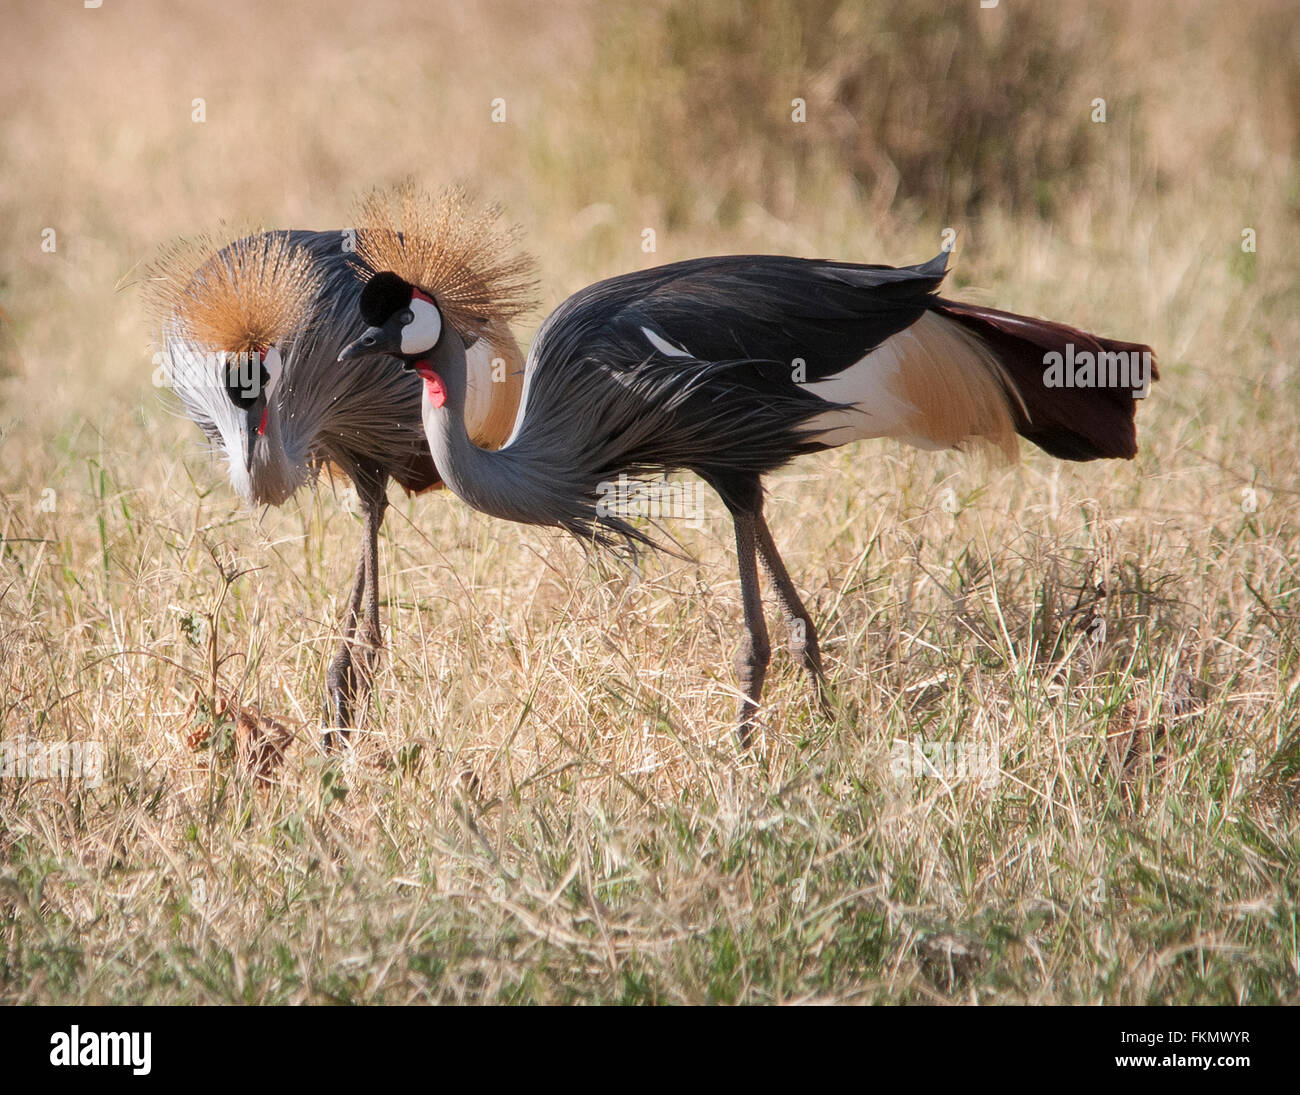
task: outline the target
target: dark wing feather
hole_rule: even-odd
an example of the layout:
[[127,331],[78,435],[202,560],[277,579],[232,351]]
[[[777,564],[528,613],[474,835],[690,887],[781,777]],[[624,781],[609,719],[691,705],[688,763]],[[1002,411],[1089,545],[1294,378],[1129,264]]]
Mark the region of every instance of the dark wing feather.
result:
[[[927,308],[928,298],[944,277],[946,254],[920,266],[899,268],[858,265],[787,257],[750,255],[691,260],[610,279],[587,288],[565,302],[571,319],[586,325],[598,317],[609,327],[611,336],[648,354],[655,350],[641,328],[648,328],[700,361],[748,361],[780,363],[788,377],[796,358],[804,361],[806,380],[819,380],[843,370],[886,339],[913,324]],[[761,370],[755,378],[761,380],[768,370]]]
[[549,316],[530,349],[525,403],[516,437],[504,450],[521,478],[534,468],[564,469],[554,480],[530,482],[536,518],[514,513],[514,518],[558,524],[584,537],[602,538],[600,525],[628,536],[626,524],[596,516],[597,485],[615,477],[687,469],[707,480],[733,509],[753,506],[759,477],[801,454],[823,447],[803,428],[809,420],[835,406],[794,381],[795,358],[804,360],[803,379],[811,382],[840,371],[921,316],[943,274],[943,257],[919,267],[895,269],[772,256],[729,256],[688,261],[608,279],[575,293]]

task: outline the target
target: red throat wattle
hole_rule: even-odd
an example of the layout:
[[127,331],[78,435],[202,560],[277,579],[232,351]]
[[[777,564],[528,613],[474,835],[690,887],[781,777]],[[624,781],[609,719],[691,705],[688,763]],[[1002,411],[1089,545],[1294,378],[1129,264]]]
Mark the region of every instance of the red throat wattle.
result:
[[414,369],[424,380],[427,397],[432,406],[440,408],[446,403],[447,391],[443,379],[430,365],[427,361],[422,361],[415,362]]

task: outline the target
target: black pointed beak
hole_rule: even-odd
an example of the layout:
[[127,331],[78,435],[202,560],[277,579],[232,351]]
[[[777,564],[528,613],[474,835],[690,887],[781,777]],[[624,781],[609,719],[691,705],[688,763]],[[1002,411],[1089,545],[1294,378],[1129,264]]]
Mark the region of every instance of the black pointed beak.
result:
[[371,326],[361,336],[345,347],[338,355],[338,361],[342,362],[363,356],[380,353],[388,352],[394,348],[389,345],[391,341],[388,334],[383,328]]
[[251,474],[256,443],[259,437],[259,427],[261,419],[261,410],[249,409],[246,435],[246,455],[245,466]]

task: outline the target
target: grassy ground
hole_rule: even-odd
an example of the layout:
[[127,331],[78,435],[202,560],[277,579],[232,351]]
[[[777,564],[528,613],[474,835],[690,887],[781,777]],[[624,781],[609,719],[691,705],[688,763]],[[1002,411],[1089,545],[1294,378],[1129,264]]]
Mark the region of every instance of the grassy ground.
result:
[[[0,4],[19,62],[0,73],[3,139],[0,399],[0,741],[105,743],[103,782],[0,779],[0,998],[7,1002],[1299,1002],[1297,819],[1300,767],[1300,450],[1296,17],[1285,4],[1045,5],[1007,15],[908,4],[772,6],[756,21],[741,7],[419,6],[136,4],[91,10]],[[769,520],[821,628],[838,714],[815,716],[801,675],[779,654],[768,682],[762,742],[742,756],[730,736],[740,609],[726,514],[711,498],[702,528],[677,530],[699,564],[660,560],[639,577],[593,566],[557,535],[487,521],[446,495],[395,500],[381,543],[387,648],[363,737],[342,761],[318,749],[323,676],[361,531],[343,492],[326,484],[276,512],[243,512],[189,423],[170,416],[150,382],[148,331],[136,293],[115,288],[165,238],[227,220],[342,227],[354,192],[413,173],[429,185],[462,178],[507,204],[541,258],[547,305],[595,277],[700,253],[761,250],[900,263],[928,258],[957,229],[954,293],[1155,345],[1163,377],[1139,412],[1142,453],[1132,464],[1063,465],[1029,449],[1015,469],[870,443],[805,460],[770,480]],[[293,732],[284,763],[264,785],[238,763],[232,725],[193,701],[196,693],[235,692]],[[998,765],[981,779],[950,765],[899,771],[915,743],[958,743]],[[794,97],[807,101],[804,129],[787,120]]]

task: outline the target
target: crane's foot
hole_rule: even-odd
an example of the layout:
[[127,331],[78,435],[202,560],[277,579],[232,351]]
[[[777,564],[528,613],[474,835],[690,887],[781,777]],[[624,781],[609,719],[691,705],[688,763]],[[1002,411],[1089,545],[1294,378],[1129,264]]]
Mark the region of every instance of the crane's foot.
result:
[[738,713],[737,739],[742,751],[750,746],[757,728],[759,701],[771,654],[766,633],[748,634],[734,660],[735,672],[744,695]]
[[758,729],[757,706],[751,704],[747,700],[742,703],[739,714],[737,727],[735,732],[739,747],[743,752],[748,750]]
[[328,670],[325,720],[327,724],[323,740],[326,751],[338,749],[349,739],[352,729],[358,725],[356,720],[357,708],[369,693],[373,667],[378,655],[378,642],[354,639],[342,643]]
[[355,683],[350,653],[345,643],[331,664],[327,674],[327,693],[324,706],[324,719],[326,726],[323,737],[323,745],[327,753],[340,749],[349,737],[353,721],[353,699],[355,691]]

